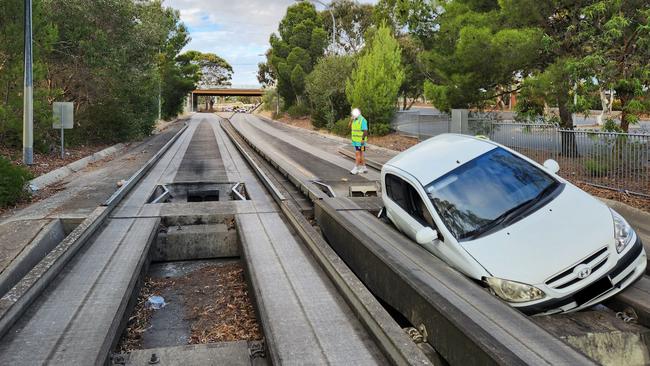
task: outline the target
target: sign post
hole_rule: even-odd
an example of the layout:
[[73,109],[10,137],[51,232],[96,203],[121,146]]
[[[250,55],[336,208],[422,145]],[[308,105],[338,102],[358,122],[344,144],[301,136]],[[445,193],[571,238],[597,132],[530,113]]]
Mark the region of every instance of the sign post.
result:
[[73,129],[73,102],[53,102],[53,129],[60,129],[61,139],[61,158],[64,159],[64,129]]

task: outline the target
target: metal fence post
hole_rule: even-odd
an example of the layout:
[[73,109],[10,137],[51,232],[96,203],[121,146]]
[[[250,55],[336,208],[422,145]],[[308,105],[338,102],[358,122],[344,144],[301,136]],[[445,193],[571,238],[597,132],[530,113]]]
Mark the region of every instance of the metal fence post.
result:
[[451,121],[450,132],[453,133],[467,133],[468,129],[468,109],[452,109],[451,117]]

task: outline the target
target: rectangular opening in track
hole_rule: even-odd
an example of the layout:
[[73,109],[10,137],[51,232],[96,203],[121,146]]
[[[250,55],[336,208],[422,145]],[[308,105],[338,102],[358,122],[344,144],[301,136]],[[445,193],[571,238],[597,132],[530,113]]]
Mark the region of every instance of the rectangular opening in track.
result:
[[258,347],[263,336],[249,289],[239,249],[234,215],[227,215],[213,220],[187,221],[183,218],[164,220],[150,251],[151,263],[141,280],[141,285],[131,301],[131,311],[124,317],[125,327],[114,351],[114,358],[126,365],[138,363],[145,353],[148,358],[154,351],[162,364],[180,349],[175,347],[194,345],[201,348],[192,348],[192,352],[208,354],[227,364],[233,362],[234,358],[248,357],[252,349]]
[[203,202],[212,202],[240,200],[250,200],[244,183],[232,182],[215,183],[211,182],[195,182],[193,183],[174,183],[157,185],[146,203],[152,204],[163,203],[175,203],[182,202],[186,203]]

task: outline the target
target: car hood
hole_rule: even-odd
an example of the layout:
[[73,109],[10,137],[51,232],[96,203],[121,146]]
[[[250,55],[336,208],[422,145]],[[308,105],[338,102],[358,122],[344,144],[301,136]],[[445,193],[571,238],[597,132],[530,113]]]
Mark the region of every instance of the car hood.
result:
[[553,200],[535,212],[511,225],[492,234],[471,241],[461,242],[461,246],[485,268],[494,277],[530,284],[540,284],[554,275],[566,269],[606,246],[613,248],[613,238],[614,232],[612,216],[606,205],[570,184],[566,184],[564,190]]

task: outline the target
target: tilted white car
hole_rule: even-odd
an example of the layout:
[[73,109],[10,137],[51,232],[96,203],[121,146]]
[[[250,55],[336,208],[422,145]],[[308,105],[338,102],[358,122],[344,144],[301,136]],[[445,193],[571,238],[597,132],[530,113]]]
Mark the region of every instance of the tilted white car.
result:
[[425,141],[399,154],[382,167],[382,196],[387,217],[405,234],[450,265],[471,278],[479,281],[497,296],[526,313],[554,313],[578,310],[594,305],[619,292],[644,274],[646,266],[646,254],[639,238],[623,217],[596,199],[555,174],[560,166],[551,160],[542,165],[503,146],[485,139],[453,134],[443,134]]

